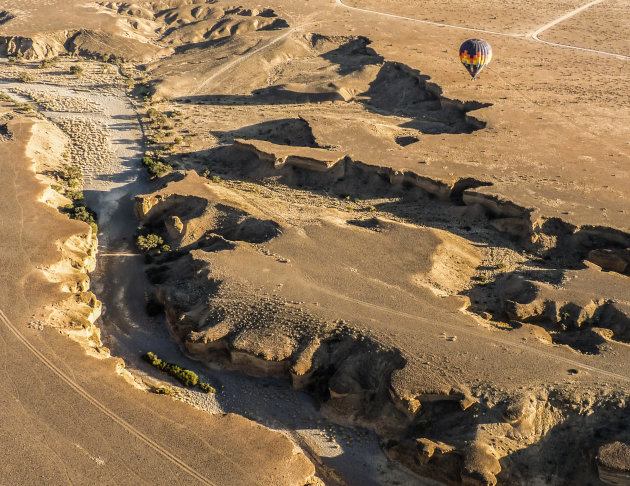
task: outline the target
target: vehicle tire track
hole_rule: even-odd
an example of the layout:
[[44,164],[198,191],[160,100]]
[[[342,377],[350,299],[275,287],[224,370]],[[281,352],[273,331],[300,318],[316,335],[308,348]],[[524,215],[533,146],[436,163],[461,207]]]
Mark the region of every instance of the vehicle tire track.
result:
[[152,449],[196,480],[201,484],[212,486],[218,485],[196,471],[190,466],[146,435],[107,407],[107,406],[87,392],[84,388],[70,378],[32,344],[26,339],[10,321],[1,309],[0,311],[0,320],[9,331],[43,364],[63,381],[79,395],[113,421],[119,425],[129,433],[142,441]]
[[250,57],[276,44],[284,39],[303,26],[299,26],[291,29],[260,47],[248,53],[236,58],[236,59],[223,65],[215,72],[201,83],[196,89],[191,92],[191,95],[195,95],[212,81],[234,66],[246,60]]

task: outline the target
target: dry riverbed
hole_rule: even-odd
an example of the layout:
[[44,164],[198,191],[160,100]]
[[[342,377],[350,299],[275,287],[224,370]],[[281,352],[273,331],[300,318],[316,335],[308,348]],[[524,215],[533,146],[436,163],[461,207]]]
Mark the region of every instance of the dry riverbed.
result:
[[[205,366],[184,356],[167,331],[162,317],[148,317],[144,306],[152,290],[144,274],[144,261],[132,243],[137,224],[132,211],[133,198],[138,194],[149,192],[152,186],[140,164],[143,153],[143,133],[132,101],[120,87],[122,83],[114,77],[106,84],[96,85],[103,71],[111,72],[111,65],[83,61],[87,73],[79,78],[67,76],[62,84],[55,83],[56,78],[46,73],[30,82],[3,81],[0,89],[17,101],[30,104],[41,118],[56,125],[69,137],[70,145],[65,155],[68,163],[80,167],[84,178],[83,191],[86,203],[98,213],[99,243],[96,269],[91,277],[91,289],[103,304],[102,317],[97,323],[103,344],[117,357],[123,358],[137,385],[154,387],[162,383],[174,390],[175,397],[210,413],[236,413],[283,433],[306,451],[319,465],[325,476],[346,484],[432,484],[431,480],[422,480],[412,476],[386,458],[374,433],[365,429],[340,425],[325,418],[309,395],[291,389],[288,383],[282,380],[252,378],[214,366]],[[190,369],[218,389],[216,394],[208,394],[183,388],[143,362],[139,357],[148,350]],[[31,63],[12,67],[6,77],[11,78],[17,69],[35,72]],[[58,63],[55,68],[61,76],[76,59]]]

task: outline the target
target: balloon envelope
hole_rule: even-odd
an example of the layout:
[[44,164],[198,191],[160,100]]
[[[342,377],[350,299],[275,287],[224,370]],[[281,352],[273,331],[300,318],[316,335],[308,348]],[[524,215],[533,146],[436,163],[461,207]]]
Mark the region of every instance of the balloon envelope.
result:
[[478,73],[492,60],[492,48],[487,42],[479,39],[469,39],[461,45],[459,54],[461,62],[466,68],[474,80]]

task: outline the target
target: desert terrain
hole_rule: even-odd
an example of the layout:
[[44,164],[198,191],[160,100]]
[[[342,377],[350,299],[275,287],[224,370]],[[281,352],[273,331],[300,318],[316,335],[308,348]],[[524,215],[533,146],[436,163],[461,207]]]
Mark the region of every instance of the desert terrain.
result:
[[[100,1],[0,0],[0,242],[2,246],[0,317],[5,363],[1,383],[6,412],[1,435],[8,445],[0,482],[15,484],[163,484],[360,485],[630,484],[630,130],[629,5],[623,0],[543,2],[455,1],[290,0],[234,5],[218,0]],[[458,60],[459,44],[474,36],[492,44],[494,61],[472,82]]]

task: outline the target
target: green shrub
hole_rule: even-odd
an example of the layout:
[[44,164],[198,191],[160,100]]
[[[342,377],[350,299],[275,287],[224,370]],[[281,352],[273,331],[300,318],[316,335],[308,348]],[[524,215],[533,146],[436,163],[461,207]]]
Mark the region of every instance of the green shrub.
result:
[[16,103],[16,109],[23,112],[29,112],[33,111],[33,107],[28,103],[24,102],[25,103]]
[[74,201],[79,201],[84,199],[84,194],[80,191],[67,191],[65,195],[70,199]]
[[172,389],[168,387],[159,386],[157,387],[156,387],[151,390],[153,393],[165,395],[169,396],[173,396],[174,394],[173,390]]
[[172,170],[172,166],[161,161],[156,154],[154,157],[150,157],[146,156],[142,158],[142,163],[147,169],[149,173],[152,178],[160,177]]
[[31,75],[27,73],[23,72],[18,75],[18,79],[20,82],[27,83],[34,81],[34,77]]
[[195,386],[198,382],[198,376],[193,371],[177,367],[178,369],[178,374],[175,374],[174,377],[187,386]]
[[75,200],[74,204],[70,204],[66,205],[63,209],[69,214],[70,218],[82,221],[90,225],[94,233],[98,233],[98,227],[96,221],[97,216],[95,212],[89,208],[82,204],[78,204]]
[[149,352],[143,355],[143,359],[156,368],[168,374],[186,386],[192,387],[198,385],[198,378],[197,374],[190,370],[183,368],[176,364],[167,362],[159,359],[155,353]]
[[73,64],[70,68],[70,74],[81,76],[84,70],[84,69],[81,65],[75,64]]
[[39,67],[42,68],[46,68],[53,67],[58,63],[59,59],[60,58],[56,56],[54,57],[49,59],[45,59],[41,61]]
[[63,188],[61,185],[56,184],[52,184],[51,187],[54,190],[58,192],[61,192]]
[[160,177],[164,175],[172,170],[172,167],[169,165],[161,162],[157,162],[148,168],[149,172],[149,174],[153,177]]
[[155,367],[157,367],[160,362],[161,364],[161,360],[157,357],[156,353],[148,352],[141,357],[150,364]]
[[201,175],[203,176],[201,177],[208,178],[208,180],[211,176],[211,171],[208,169],[204,170]]
[[146,253],[163,245],[163,239],[159,236],[155,234],[150,234],[146,236],[141,235],[137,237],[136,242],[137,247],[143,252]]
[[212,175],[211,181],[215,183],[220,183],[222,180],[223,179],[219,176],[215,176],[217,175],[213,176]]
[[198,385],[201,390],[209,394],[213,394],[216,393],[216,389],[209,384],[204,382],[200,382],[202,381],[198,382]]
[[147,115],[152,123],[157,126],[161,126],[167,124],[169,118],[165,114],[154,108],[148,108]]
[[73,179],[81,181],[82,175],[81,169],[77,166],[68,165],[64,165],[59,174],[62,180],[68,181]]

